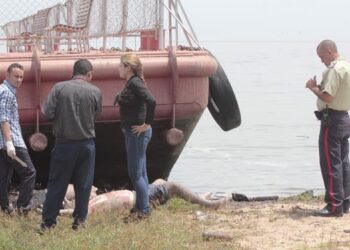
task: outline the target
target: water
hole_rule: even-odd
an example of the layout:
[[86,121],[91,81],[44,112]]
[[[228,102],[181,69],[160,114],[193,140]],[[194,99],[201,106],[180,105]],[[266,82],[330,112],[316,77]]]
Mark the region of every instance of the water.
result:
[[[318,58],[315,51],[318,41],[314,42],[209,42],[202,44],[207,48],[217,57],[230,80],[239,103],[242,117],[242,123],[240,127],[228,132],[223,132],[213,119],[208,111],[205,112],[172,171],[169,179],[180,182],[198,192],[216,191],[233,192],[240,192],[251,196],[264,195],[290,196],[311,189],[322,193],[324,189],[318,161],[318,142],[319,124],[313,114],[315,107],[316,98],[305,86],[306,81],[316,75],[319,81],[325,67]],[[338,48],[342,55],[350,59],[350,42],[338,42]]]

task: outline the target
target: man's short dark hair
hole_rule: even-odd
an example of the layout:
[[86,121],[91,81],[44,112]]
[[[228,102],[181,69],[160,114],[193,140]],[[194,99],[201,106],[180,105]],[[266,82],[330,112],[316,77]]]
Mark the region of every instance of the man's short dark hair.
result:
[[73,76],[78,75],[85,75],[89,72],[93,70],[93,66],[92,66],[91,62],[86,59],[79,59],[74,63],[73,72]]
[[11,73],[12,69],[17,68],[23,70],[24,70],[24,68],[21,64],[17,63],[12,63],[12,64],[8,66],[7,73]]

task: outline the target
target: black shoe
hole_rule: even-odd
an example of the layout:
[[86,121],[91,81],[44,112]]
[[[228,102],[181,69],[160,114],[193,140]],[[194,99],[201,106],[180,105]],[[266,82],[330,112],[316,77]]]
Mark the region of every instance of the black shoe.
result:
[[350,204],[350,200],[344,200],[343,203],[343,213],[348,214],[349,212]]
[[56,224],[48,225],[46,225],[43,221],[40,225],[39,229],[37,233],[40,233],[38,234],[42,235],[46,232],[52,229],[56,226]]
[[80,228],[84,228],[85,226],[85,220],[75,217],[73,222],[72,225],[72,229],[74,230],[78,230]]
[[341,217],[343,216],[343,212],[342,209],[338,209],[334,212],[329,211],[327,208],[322,208],[324,209],[314,211],[312,215],[314,216],[327,217]]
[[134,212],[134,211],[127,216],[128,217],[123,218],[123,222],[126,224],[133,223],[138,223],[143,220],[148,219],[150,216],[150,212],[146,213],[145,213],[138,211]]
[[22,207],[18,207],[16,210],[17,214],[20,216],[27,216],[31,210],[30,208]]
[[1,207],[1,211],[6,214],[9,215],[11,215],[14,211],[14,209],[12,205],[10,203],[10,205],[3,207]]
[[136,213],[139,211],[134,207],[131,209],[130,209],[129,213],[131,214]]

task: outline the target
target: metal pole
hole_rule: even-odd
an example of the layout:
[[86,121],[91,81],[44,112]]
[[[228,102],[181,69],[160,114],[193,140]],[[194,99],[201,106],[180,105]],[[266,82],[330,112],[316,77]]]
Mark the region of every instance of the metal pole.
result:
[[[186,39],[188,43],[191,48],[193,47],[191,40],[187,34],[186,35],[186,31],[184,31],[184,34]],[[177,46],[178,44],[178,22],[176,22],[176,30]],[[176,12],[176,16],[180,21],[181,23],[182,21],[182,20],[180,16],[179,12]],[[174,6],[175,6],[175,4],[173,0],[171,1]]]
[[107,14],[107,0],[103,0],[102,3],[102,27],[103,35],[102,33],[103,39],[103,51],[107,50],[106,49],[107,39],[106,35],[107,23],[107,17],[108,19],[106,12]]
[[[175,27],[175,35],[176,43],[176,47],[178,47],[178,22],[176,22]],[[174,9],[177,16],[179,15],[178,12],[178,0],[175,0],[175,4]]]
[[163,0],[159,0],[158,2],[159,16],[159,22],[158,39],[158,47],[160,50],[164,50],[165,49],[164,40],[164,15]]
[[182,12],[185,17],[186,21],[190,28],[191,32],[196,40],[198,41],[198,39],[190,22],[186,13],[180,0],[177,0],[181,9]]
[[[73,19],[73,15],[74,9],[72,9],[76,6],[74,6],[72,0],[70,0],[66,2],[67,10],[67,24],[68,26],[72,26]],[[72,40],[71,35],[69,32],[67,35],[68,39],[67,40],[68,46],[68,51],[71,51],[72,49]]]
[[[168,19],[169,17],[169,46],[172,47],[173,45],[172,30],[173,26],[172,28],[172,18],[170,14],[169,15]],[[169,5],[170,7],[171,5],[171,0],[168,1]],[[171,9],[167,8],[170,13],[171,11]],[[163,5],[166,6],[164,2],[163,1]]]
[[122,29],[122,51],[125,51],[126,49],[126,38],[127,34],[125,32],[127,28],[127,23],[128,19],[127,21],[128,14],[127,16],[128,12],[127,14],[128,8],[128,0],[125,0],[124,3],[123,8],[123,12]]
[[186,35],[188,35],[192,40],[193,41],[194,41],[199,48],[203,49],[199,43],[193,36],[186,28],[179,18],[176,15],[168,6],[163,3],[164,6],[169,12],[177,21],[184,31]]

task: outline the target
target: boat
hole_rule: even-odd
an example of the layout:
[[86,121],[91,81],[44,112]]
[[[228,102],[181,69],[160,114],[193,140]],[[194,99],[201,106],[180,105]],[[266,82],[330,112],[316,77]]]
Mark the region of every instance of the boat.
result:
[[[65,2],[50,0],[49,5],[39,9],[31,6],[31,14],[21,17],[17,15],[15,20],[9,19],[2,25],[3,35],[1,39],[5,45],[0,56],[0,78],[4,79],[7,66],[14,62],[21,63],[25,69],[24,81],[17,94],[21,127],[28,150],[37,172],[36,182],[43,187],[47,185],[50,157],[50,153],[55,142],[52,132],[52,125],[40,114],[41,106],[54,84],[70,78],[72,74],[72,66],[77,59],[86,58],[92,62],[94,70],[93,83],[101,89],[103,98],[102,111],[96,122],[96,160],[94,185],[108,189],[126,187],[130,186],[127,170],[126,155],[123,136],[120,127],[119,107],[114,105],[115,96],[123,87],[125,80],[119,77],[118,67],[121,55],[131,51],[139,56],[143,64],[145,77],[147,85],[157,101],[153,126],[153,136],[148,148],[147,155],[148,178],[150,182],[158,178],[168,179],[172,169],[201,116],[207,106],[214,118],[223,130],[228,131],[239,126],[241,122],[239,107],[230,83],[224,71],[214,56],[200,45],[181,2],[176,0],[69,0]],[[5,1],[1,8],[11,9],[11,1]],[[187,41],[185,45],[180,44],[180,40]]]

